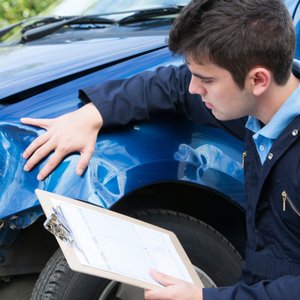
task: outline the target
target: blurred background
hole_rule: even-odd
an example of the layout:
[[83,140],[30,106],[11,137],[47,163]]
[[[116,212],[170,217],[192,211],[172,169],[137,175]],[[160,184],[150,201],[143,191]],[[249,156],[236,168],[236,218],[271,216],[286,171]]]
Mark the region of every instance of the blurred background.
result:
[[9,24],[11,24],[26,18],[34,16],[47,8],[58,0],[0,0],[0,27],[3,27]]

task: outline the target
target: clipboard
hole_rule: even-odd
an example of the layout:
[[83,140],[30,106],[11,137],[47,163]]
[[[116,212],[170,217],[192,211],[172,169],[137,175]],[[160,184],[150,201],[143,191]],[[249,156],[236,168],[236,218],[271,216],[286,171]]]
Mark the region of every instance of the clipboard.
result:
[[[151,266],[157,270],[193,283],[199,287],[204,287],[192,264],[175,234],[171,231],[162,228],[89,203],[84,202],[42,190],[36,188],[35,192],[39,200],[47,218],[43,226],[54,235],[65,257],[70,268],[74,271],[96,276],[124,283],[145,289],[154,289],[162,286],[152,279],[149,274],[148,263],[160,263],[163,257],[163,264]],[[150,233],[150,238],[137,246],[130,241],[132,237],[134,240],[135,232],[128,238],[125,237],[128,232],[127,228],[130,228],[129,235],[132,228],[143,235]],[[130,270],[126,269],[127,262],[130,264],[130,260],[134,265],[136,261],[142,261],[142,265],[137,265],[137,272],[143,275],[137,275]],[[129,248],[125,247],[112,247],[107,250],[106,244],[119,245],[115,239],[121,239],[126,240]],[[98,230],[97,224],[92,222],[100,221],[105,223],[105,228],[101,228],[101,234],[95,234],[92,230]],[[167,272],[168,270],[160,269],[161,265],[169,268],[168,261],[175,274]],[[162,244],[151,241],[151,237],[163,239]],[[95,244],[87,246],[87,242],[95,240]],[[113,268],[108,262],[112,260],[111,256],[116,258],[112,261]],[[150,253],[151,261],[144,258]],[[94,256],[94,251],[100,251],[98,256]],[[150,245],[142,246],[143,243],[150,243]],[[168,251],[168,255],[164,256],[164,251]],[[138,255],[134,256],[135,250]],[[130,269],[132,264],[127,267]],[[117,254],[113,256],[112,252]],[[99,263],[95,262],[99,259]],[[147,261],[145,265],[143,261]]]

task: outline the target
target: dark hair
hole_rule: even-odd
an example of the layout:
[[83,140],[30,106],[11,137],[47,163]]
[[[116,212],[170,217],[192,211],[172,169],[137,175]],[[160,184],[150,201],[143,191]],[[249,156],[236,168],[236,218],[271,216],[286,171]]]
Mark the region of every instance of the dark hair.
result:
[[262,66],[267,68],[272,72],[275,82],[280,85],[284,85],[290,76],[295,46],[295,33],[290,14],[281,0],[192,0],[179,14],[169,35],[169,48],[175,54],[184,55],[192,58],[195,62],[200,64],[209,61],[229,71],[239,87],[243,88],[246,75],[254,66]]

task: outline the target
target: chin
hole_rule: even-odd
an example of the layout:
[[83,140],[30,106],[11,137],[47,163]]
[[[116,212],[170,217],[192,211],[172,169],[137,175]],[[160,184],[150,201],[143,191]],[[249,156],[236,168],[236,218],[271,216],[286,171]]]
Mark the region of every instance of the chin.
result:
[[220,121],[228,121],[232,119],[232,118],[226,116],[218,113],[216,111],[215,113],[213,109],[212,111],[212,115],[213,113],[214,117]]

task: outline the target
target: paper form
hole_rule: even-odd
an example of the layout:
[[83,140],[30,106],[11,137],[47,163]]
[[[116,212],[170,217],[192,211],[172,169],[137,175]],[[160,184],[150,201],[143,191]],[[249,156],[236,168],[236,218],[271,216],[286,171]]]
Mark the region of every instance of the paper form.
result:
[[178,254],[168,234],[109,215],[99,213],[99,212],[68,203],[64,203],[60,202],[55,199],[51,199],[52,204],[59,207],[71,230],[76,243],[75,252],[81,264],[127,276],[137,279],[159,286],[161,285],[153,280],[149,274],[150,267],[159,271],[184,280],[189,282],[193,282],[184,264]]

